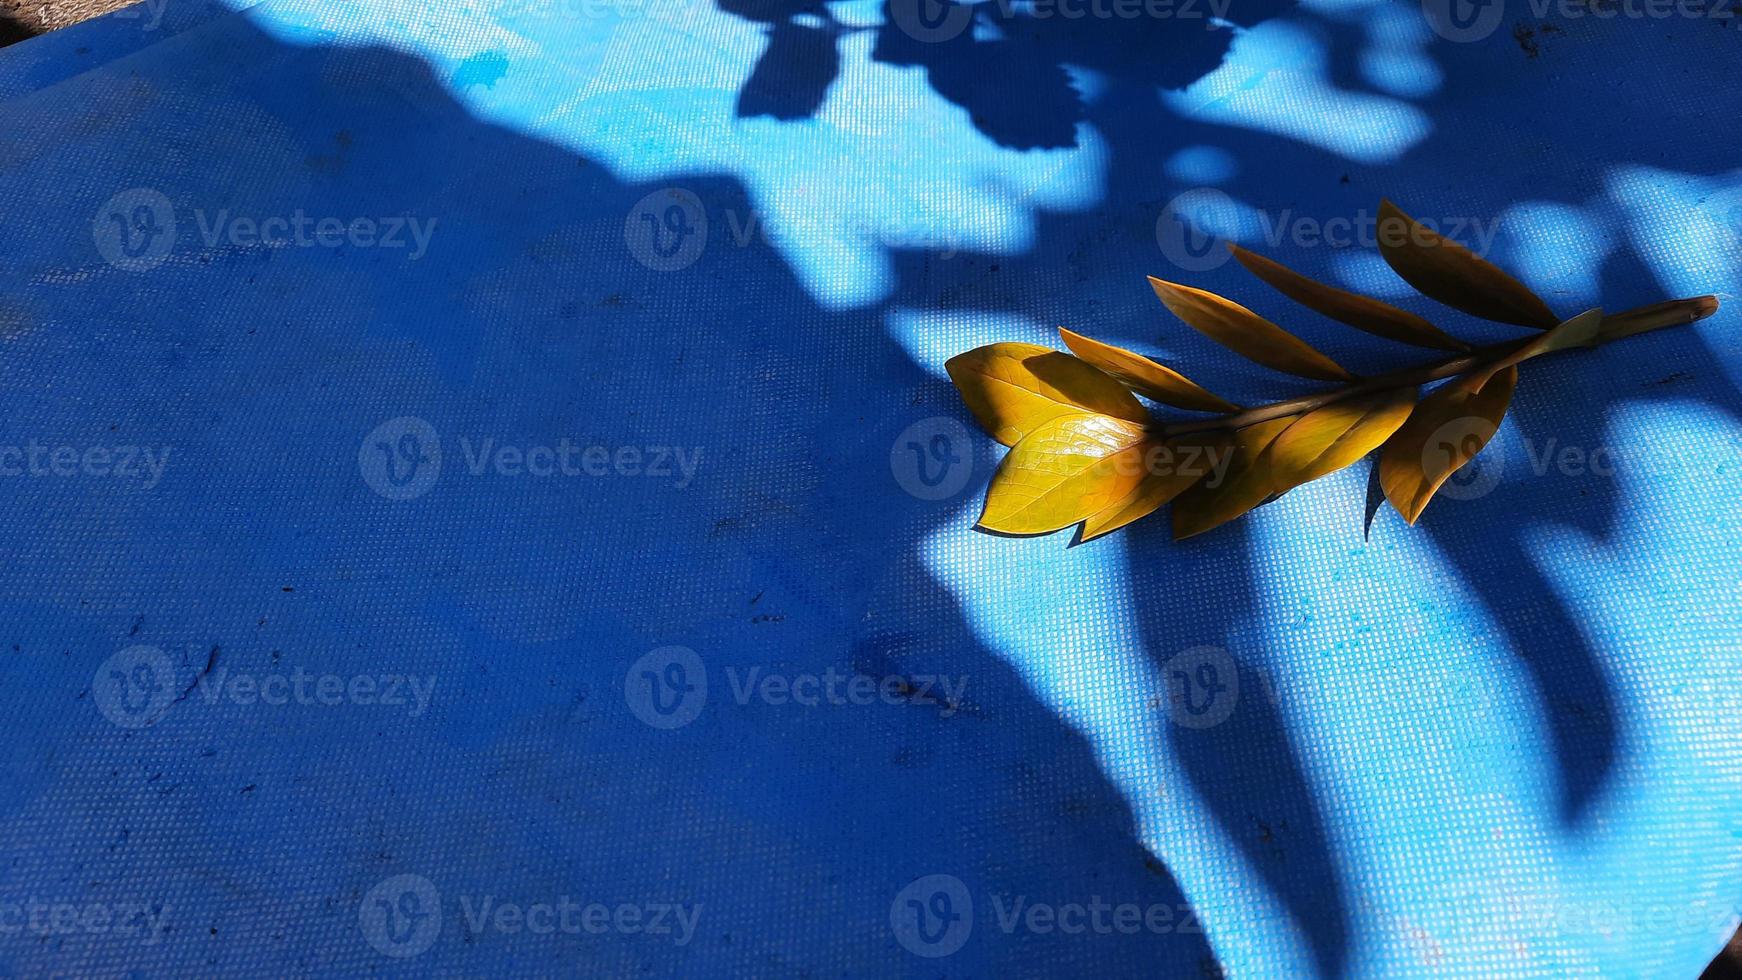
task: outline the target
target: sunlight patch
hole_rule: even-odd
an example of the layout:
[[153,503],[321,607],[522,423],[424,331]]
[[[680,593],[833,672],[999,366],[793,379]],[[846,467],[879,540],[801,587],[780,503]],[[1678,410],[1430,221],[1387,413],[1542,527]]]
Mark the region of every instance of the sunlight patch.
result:
[[1583,209],[1560,202],[1524,202],[1509,207],[1499,219],[1509,231],[1510,248],[1506,265],[1564,312],[1586,309],[1602,302],[1599,278],[1604,260],[1617,245],[1602,220]]
[[1270,20],[1238,34],[1226,62],[1181,92],[1162,92],[1162,103],[1182,115],[1202,121],[1250,129],[1295,139],[1362,163],[1392,162],[1427,136],[1433,127],[1427,115],[1413,106],[1397,99],[1336,89],[1328,80],[1328,57],[1324,42],[1297,24]]
[[1290,910],[1271,890],[1192,785],[1168,743],[1167,715],[1155,707],[1166,694],[1133,616],[1127,553],[1121,546],[1059,550],[1055,536],[1025,540],[994,537],[970,531],[968,511],[948,520],[921,546],[927,567],[961,602],[965,619],[988,649],[1014,668],[1038,701],[1087,739],[1101,768],[1133,810],[1142,843],[1168,867],[1201,920],[1202,927],[1219,952],[1235,954],[1259,976],[1310,976],[1313,958],[1304,936],[1290,928]]

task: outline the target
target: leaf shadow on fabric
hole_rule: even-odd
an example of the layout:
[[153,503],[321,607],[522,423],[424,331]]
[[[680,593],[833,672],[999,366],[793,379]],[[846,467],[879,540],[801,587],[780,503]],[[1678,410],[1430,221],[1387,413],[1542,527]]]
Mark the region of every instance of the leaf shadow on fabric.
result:
[[[1087,116],[1082,95],[1067,65],[1129,82],[1177,90],[1221,64],[1233,34],[1212,21],[1210,7],[1182,4],[1168,16],[1092,14],[1064,0],[1059,10],[1037,10],[1006,2],[963,4],[937,0],[885,0],[881,27],[843,28],[824,2],[784,4],[774,0],[718,0],[723,11],[768,25],[769,43],[740,93],[738,115],[794,120],[815,114],[841,69],[838,38],[854,30],[874,30],[873,62],[923,68],[934,92],[967,112],[978,130],[1002,147],[1024,150],[1076,147],[1076,128]],[[1229,22],[1249,26],[1290,8],[1293,0],[1250,0],[1227,7]]]
[[[1211,389],[1248,403],[1299,391],[1208,342],[1158,309],[1142,282],[1144,273],[1176,271],[1156,246],[1156,221],[1166,216],[1168,191],[1150,167],[1176,147],[1219,147],[1238,165],[1227,191],[1276,200],[1272,216],[1342,217],[1373,206],[1380,196],[1429,201],[1457,187],[1457,213],[1493,220],[1521,201],[1516,190],[1471,184],[1457,169],[1466,136],[1457,120],[1536,120],[1499,91],[1472,104],[1451,105],[1454,79],[1490,70],[1478,46],[1440,45],[1449,81],[1414,104],[1441,125],[1401,160],[1358,163],[1316,146],[1257,131],[1240,130],[1157,111],[1153,87],[1112,82],[1083,117],[1111,148],[1107,187],[1101,206],[1081,214],[1039,213],[1033,247],[1020,255],[966,254],[948,263],[915,253],[899,257],[903,307],[943,303],[957,317],[969,311],[1083,330],[1163,357]],[[1436,502],[1415,531],[1434,543],[1505,635],[1505,644],[1527,671],[1547,721],[1563,833],[1576,834],[1613,775],[1622,732],[1601,644],[1533,566],[1523,538],[1544,520],[1566,520],[1568,494],[1579,496],[1582,529],[1604,538],[1614,534],[1618,486],[1527,479],[1479,501]],[[1168,743],[1228,837],[1236,841],[1306,938],[1323,975],[1337,975],[1347,961],[1353,899],[1287,721],[1269,701],[1243,705],[1222,730],[1180,732]],[[1232,525],[1181,545],[1168,540],[1165,512],[1126,529],[1134,603],[1150,655],[1159,666],[1184,647],[1226,643],[1236,624],[1253,614],[1251,568],[1265,556],[1251,552],[1249,529]],[[1611,411],[1631,399],[1651,399],[1656,378],[1640,378],[1637,390],[1615,390],[1593,372],[1580,387],[1578,354],[1536,364],[1528,374],[1566,373],[1555,389],[1581,391],[1577,404],[1538,401],[1527,392],[1508,423],[1539,442],[1558,435],[1562,445],[1599,446]],[[1548,97],[1580,124],[1608,134],[1600,161],[1580,151],[1563,172],[1590,174],[1655,156],[1649,133],[1629,129],[1571,89]],[[1630,343],[1667,345],[1694,375],[1674,392],[1736,417],[1742,398],[1720,371],[1697,369],[1718,356],[1693,330],[1633,339]],[[1404,365],[1413,355],[1319,318],[1294,316],[1284,323],[1363,373]],[[1623,242],[1602,267],[1601,301],[1620,310],[1678,295],[1641,266],[1632,246]],[[1259,312],[1289,309],[1255,280],[1226,265],[1210,272],[1184,272],[1192,282],[1253,302]],[[1327,25],[1330,70],[1346,89],[1363,90],[1368,84],[1352,66],[1358,33],[1346,25]],[[1281,243],[1252,242],[1307,273],[1335,282],[1328,268],[1344,249],[1302,247],[1285,237]],[[1518,332],[1480,325],[1419,298],[1402,302],[1448,329],[1498,340]],[[1695,173],[1723,174],[1733,163],[1708,146],[1677,162]],[[1243,646],[1243,691],[1257,687],[1269,666],[1264,652]],[[1574,207],[1604,190],[1588,176],[1552,193]],[[1360,501],[1350,501],[1350,545],[1361,542]],[[1130,281],[1127,293],[1102,288],[1114,275]],[[1397,520],[1386,508],[1377,520]]]

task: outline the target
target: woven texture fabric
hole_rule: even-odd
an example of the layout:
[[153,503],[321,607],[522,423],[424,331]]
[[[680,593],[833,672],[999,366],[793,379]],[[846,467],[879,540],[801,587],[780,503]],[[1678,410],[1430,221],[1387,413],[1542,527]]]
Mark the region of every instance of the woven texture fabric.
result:
[[[1742,756],[1734,676],[1742,660],[1738,424],[1742,194],[1732,97],[1742,35],[1722,11],[1597,17],[1586,8],[1360,2],[933,8],[900,0],[784,6],[698,0],[544,3],[275,0],[235,5],[159,3],[0,51],[0,715],[0,975],[1690,977],[1723,945],[1742,895]],[[1161,516],[1082,547],[970,530],[1000,450],[974,427],[942,370],[952,354],[999,339],[1055,345],[1058,325],[1147,351],[1243,405],[1308,391],[1196,336],[1154,302],[1145,274],[1231,294],[1361,373],[1411,363],[1419,354],[1290,309],[1198,235],[1234,239],[1316,277],[1393,300],[1472,340],[1517,336],[1414,297],[1379,261],[1369,238],[1383,196],[1517,272],[1562,315],[1715,292],[1726,306],[1707,322],[1527,364],[1511,414],[1486,453],[1412,528],[1384,509],[1364,534],[1365,464],[1295,491],[1230,527],[1175,545]]]

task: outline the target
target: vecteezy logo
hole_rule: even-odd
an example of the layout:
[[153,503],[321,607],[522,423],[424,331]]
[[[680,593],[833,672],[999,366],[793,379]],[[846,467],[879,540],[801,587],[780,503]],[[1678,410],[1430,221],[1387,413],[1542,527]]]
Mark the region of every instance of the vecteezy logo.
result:
[[957,952],[969,940],[973,925],[973,903],[971,894],[960,879],[948,874],[935,874],[918,878],[898,892],[890,907],[890,923],[898,942],[911,953],[924,958],[940,958]]
[[971,435],[962,424],[951,418],[939,416],[922,420],[909,426],[898,435],[891,448],[890,457],[891,470],[898,484],[911,495],[922,500],[943,500],[960,493],[972,475],[973,464]]
[[1157,245],[1169,261],[1184,271],[1201,272],[1219,267],[1232,256],[1220,236],[1214,233],[1215,226],[1222,223],[1229,228],[1240,212],[1239,205],[1224,192],[1210,188],[1200,188],[1181,193],[1168,202],[1156,222]]
[[700,256],[706,244],[708,227],[707,215],[699,198],[687,190],[669,188],[648,194],[637,202],[625,219],[624,234],[630,253],[644,266],[656,272],[672,272],[688,267]]
[[973,19],[974,13],[972,6],[944,0],[889,0],[888,6],[890,17],[901,31],[915,40],[925,43],[937,43],[950,40],[960,35]]
[[1503,476],[1503,461],[1497,453],[1475,456],[1498,430],[1487,418],[1463,417],[1446,423],[1435,430],[1422,449],[1422,465],[1427,472],[1443,472],[1458,459],[1466,459],[1466,463],[1447,478],[1438,491],[1438,495],[1460,500],[1473,500],[1487,495],[1497,486]]
[[1212,646],[1200,646],[1183,651],[1169,660],[1164,667],[1167,696],[1166,711],[1171,720],[1182,727],[1197,729],[1208,728],[1227,720],[1239,697],[1239,674],[1233,658],[1223,649]]
[[401,874],[378,883],[364,897],[358,913],[361,930],[372,947],[389,957],[404,958],[415,956],[429,949],[439,935],[442,925],[442,911],[439,893],[432,882],[421,875]]
[[162,649],[147,645],[136,645],[124,649],[108,658],[98,669],[93,679],[93,698],[102,714],[113,723],[124,728],[141,728],[157,722],[176,698],[174,663]]
[[682,646],[669,646],[654,650],[642,656],[630,667],[624,682],[625,700],[632,712],[642,721],[652,727],[667,730],[682,727],[698,717],[707,699],[706,669],[695,651]]
[[441,472],[442,457],[439,439],[433,426],[418,417],[404,416],[381,423],[364,438],[358,450],[358,465],[364,480],[375,492],[390,500],[403,501],[421,496],[434,485]]
[[93,238],[99,252],[106,262],[125,271],[144,272],[155,268],[163,262],[174,246],[177,234],[174,208],[169,199],[159,191],[148,188],[135,188],[115,194],[98,211],[93,220]]
[[1493,34],[1505,17],[1505,0],[1421,0],[1422,12],[1431,29],[1443,39],[1456,43],[1465,43],[1483,40]]

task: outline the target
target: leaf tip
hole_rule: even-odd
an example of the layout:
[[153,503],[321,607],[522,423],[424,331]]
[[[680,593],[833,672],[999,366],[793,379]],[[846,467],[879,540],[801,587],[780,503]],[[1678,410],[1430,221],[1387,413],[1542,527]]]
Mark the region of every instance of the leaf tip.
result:
[[1175,542],[1186,540],[1204,533],[1218,525],[1201,525],[1193,523],[1183,523],[1176,519],[1172,525],[1172,537]]
[[988,347],[982,346],[958,353],[947,359],[944,365],[946,372],[953,382],[960,386],[962,382],[960,376],[971,362],[984,356]]
[[1192,287],[1150,275],[1147,278],[1153,290],[1160,296],[1164,297],[1168,294],[1191,294],[1199,291]]

